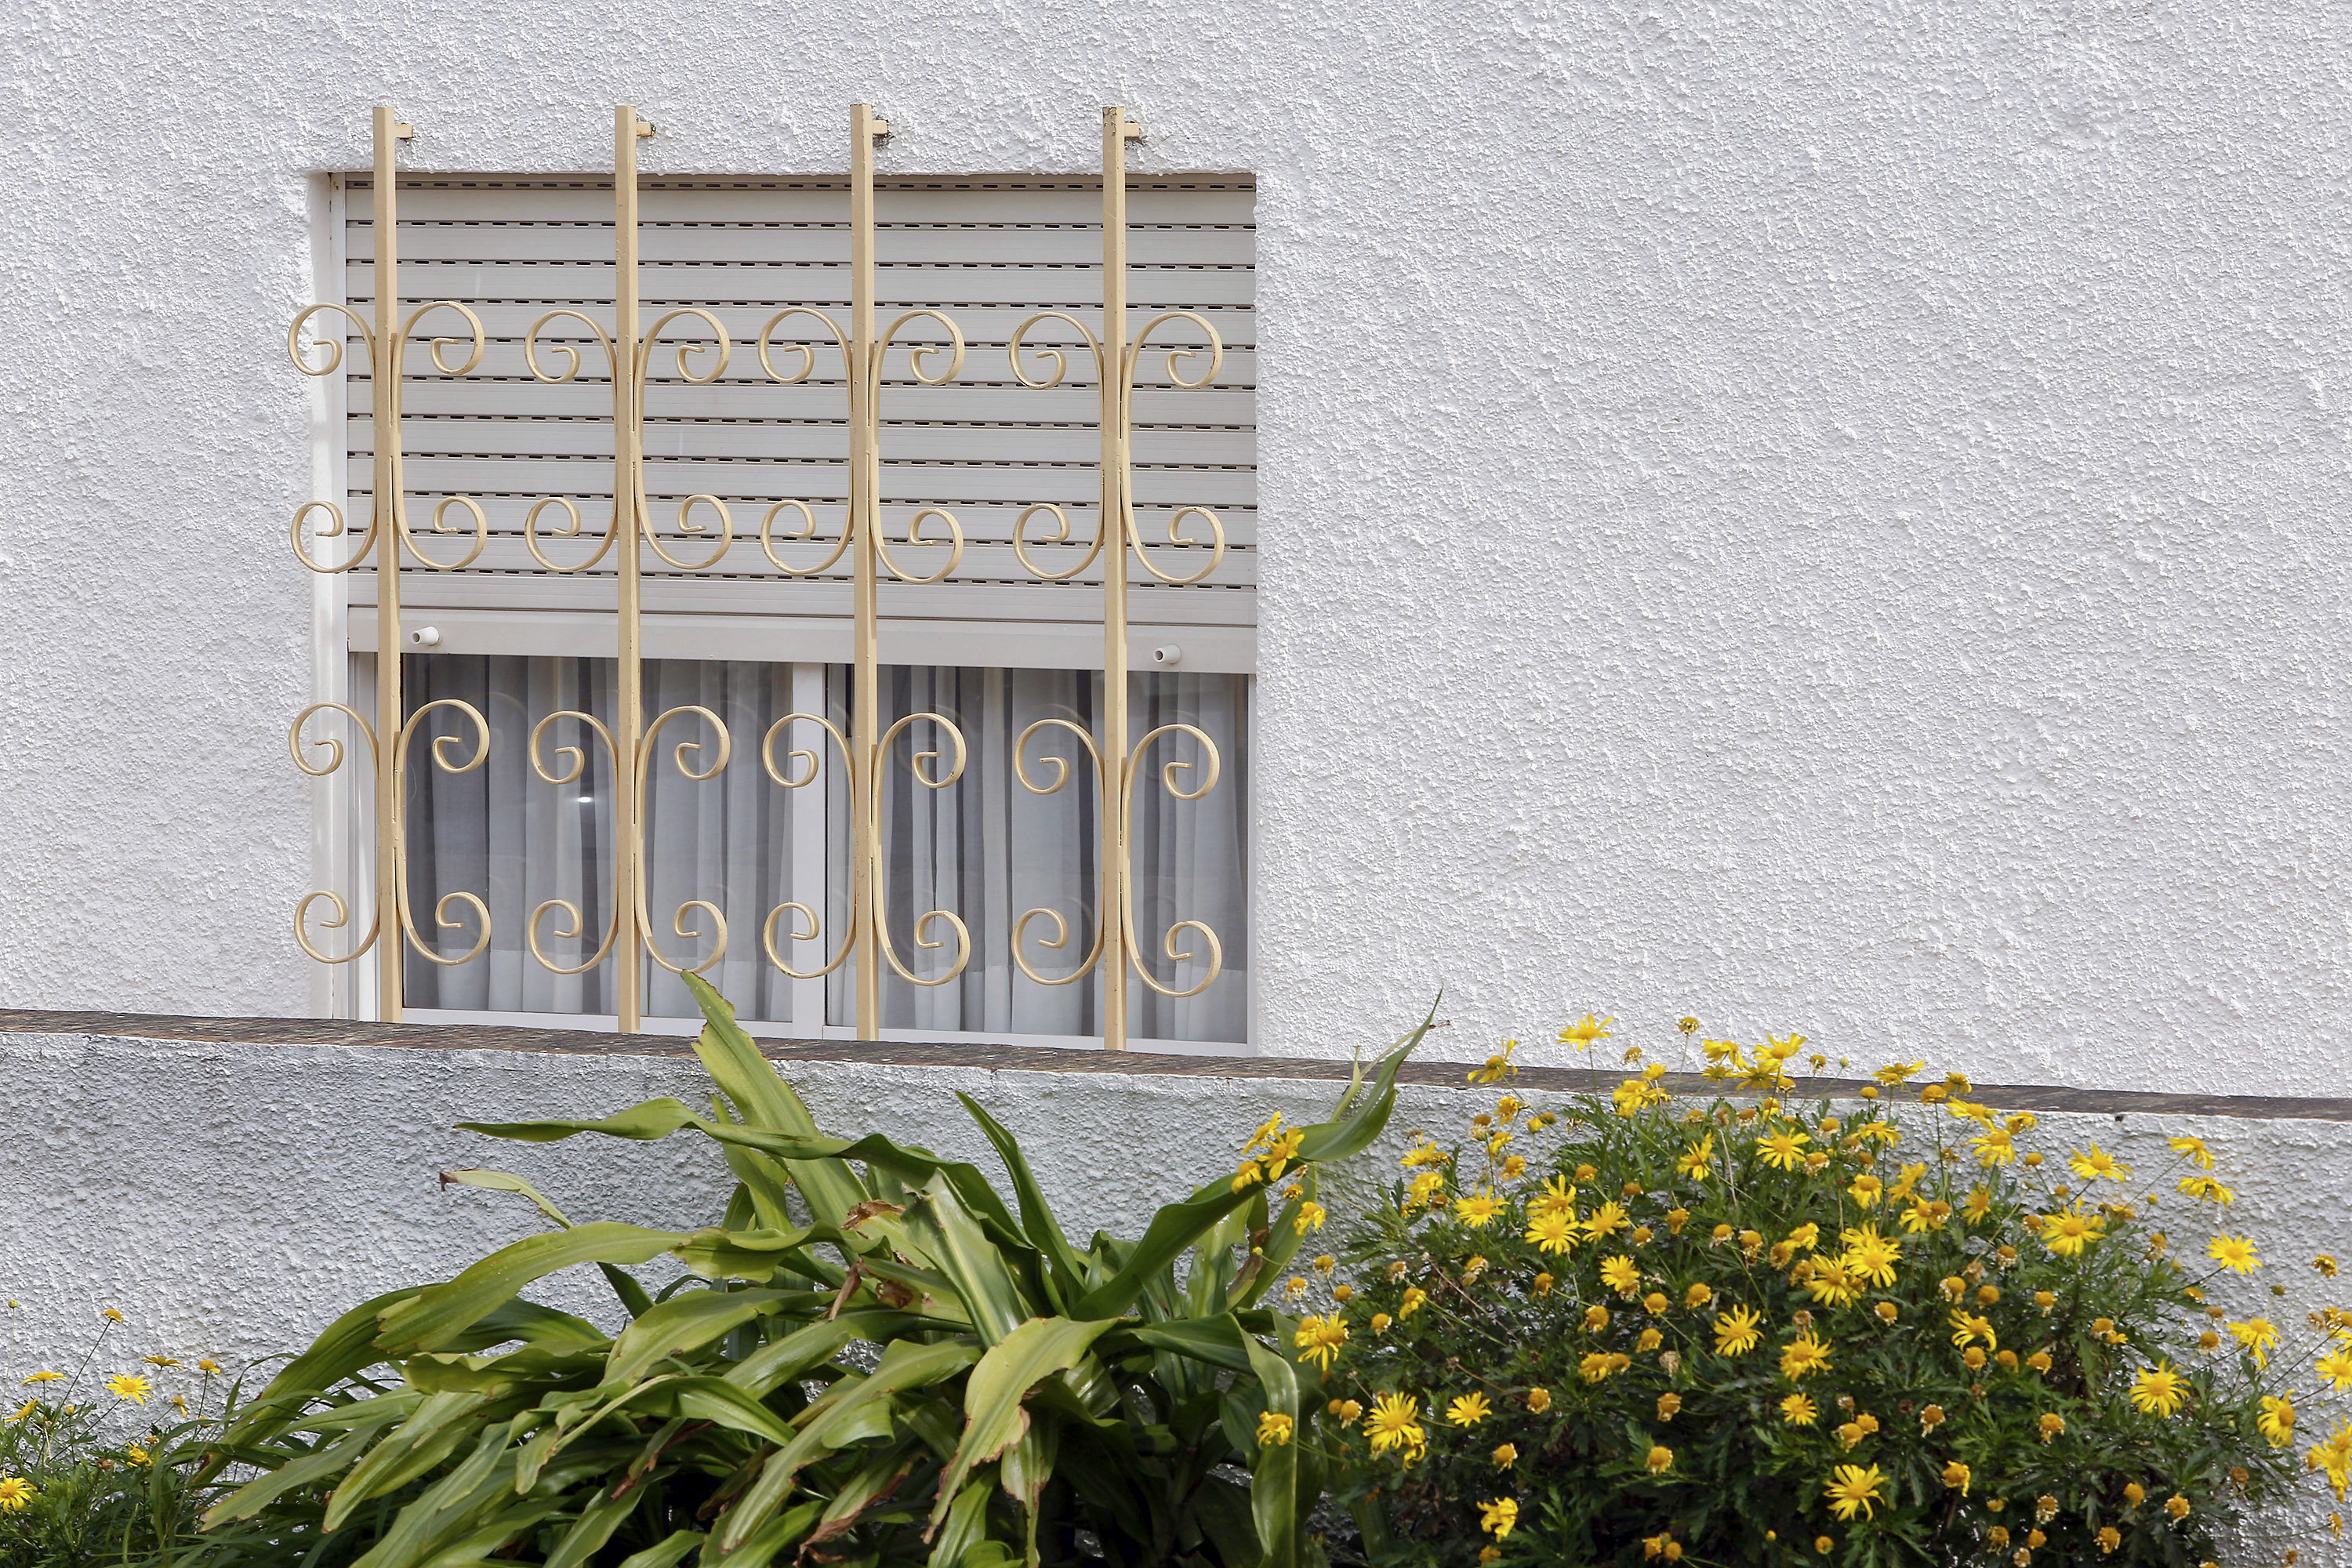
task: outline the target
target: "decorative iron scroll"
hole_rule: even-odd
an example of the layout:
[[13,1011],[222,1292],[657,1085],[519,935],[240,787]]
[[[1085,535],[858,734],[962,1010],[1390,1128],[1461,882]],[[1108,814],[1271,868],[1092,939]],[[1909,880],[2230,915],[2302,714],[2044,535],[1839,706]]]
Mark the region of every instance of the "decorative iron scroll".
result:
[[[912,585],[948,581],[965,558],[963,525],[945,506],[917,510],[895,546],[883,530],[879,457],[886,358],[902,346],[915,384],[939,387],[962,374],[965,334],[944,310],[912,309],[876,331],[874,159],[890,126],[860,103],[850,110],[852,297],[846,321],[807,305],[777,312],[751,344],[772,384],[805,383],[825,353],[841,356],[850,437],[848,498],[839,538],[826,542],[810,500],[772,503],[753,531],[767,564],[793,577],[814,576],[850,556],[855,594],[853,709],[845,730],[821,713],[792,712],[769,728],[759,763],[774,784],[797,791],[837,765],[849,805],[850,889],[844,929],[828,934],[818,909],[792,900],[771,909],[760,931],[765,959],[788,978],[816,981],[855,961],[857,1036],[878,1035],[882,971],[920,986],[946,985],[967,969],[972,936],[952,910],[918,915],[902,951],[883,910],[885,791],[894,746],[929,737],[905,763],[915,784],[933,792],[956,784],[966,770],[966,738],[947,716],[919,711],[881,725],[877,651],[881,574]],[[536,383],[567,384],[598,353],[614,389],[614,504],[596,531],[570,497],[539,496],[524,517],[520,541],[542,570],[572,575],[616,558],[619,682],[613,723],[574,709],[548,714],[532,728],[526,751],[535,777],[558,788],[578,782],[599,747],[614,779],[613,882],[604,928],[592,938],[580,903],[543,900],[523,923],[528,952],[549,973],[570,975],[614,963],[619,1028],[639,1028],[645,960],[677,974],[707,971],[726,954],[730,932],[716,903],[690,898],[670,913],[668,933],[688,945],[674,954],[655,933],[646,898],[647,790],[664,732],[691,723],[669,759],[685,780],[708,783],[730,766],[734,740],[717,712],[692,705],[643,718],[640,589],[645,551],[673,574],[719,570],[740,534],[738,520],[717,495],[688,496],[664,528],[655,525],[645,478],[644,422],[651,364],[666,351],[678,382],[703,386],[725,374],[737,346],[713,310],[678,306],[639,331],[637,143],[656,130],[625,105],[614,115],[615,276],[612,331],[578,308],[546,311],[524,333],[523,360]],[[1033,389],[1061,384],[1072,353],[1029,338],[1048,322],[1075,336],[1100,386],[1100,502],[1095,538],[1080,546],[1065,509],[1046,502],[1022,511],[1010,544],[1023,568],[1040,582],[1067,582],[1102,563],[1105,654],[1100,736],[1062,718],[1031,724],[1013,747],[1016,778],[1032,794],[1053,795],[1071,781],[1075,756],[1029,754],[1032,736],[1061,730],[1093,769],[1099,803],[1101,893],[1086,953],[1064,973],[1040,970],[1024,948],[1068,949],[1071,923],[1056,910],[1031,909],[1014,921],[1010,957],[1032,982],[1062,986],[1100,973],[1104,1046],[1126,1047],[1128,971],[1164,997],[1198,995],[1222,973],[1223,942],[1203,921],[1180,919],[1160,936],[1160,953],[1205,971],[1187,988],[1161,979],[1138,943],[1131,854],[1135,794],[1151,748],[1166,742],[1183,749],[1159,767],[1159,784],[1174,800],[1199,800],[1217,785],[1223,763],[1212,738],[1192,724],[1163,725],[1131,742],[1128,710],[1129,555],[1153,581],[1201,583],[1224,558],[1223,522],[1205,506],[1180,506],[1166,520],[1166,543],[1207,559],[1191,574],[1166,572],[1144,540],[1133,505],[1130,451],[1135,389],[1147,354],[1162,354],[1167,381],[1181,389],[1212,384],[1224,349],[1210,321],[1194,311],[1162,311],[1130,333],[1127,321],[1126,147],[1142,130],[1122,108],[1104,110],[1103,321],[1099,333],[1066,310],[1037,313],[1013,331],[1007,351],[1015,381]],[[374,113],[374,322],[337,303],[310,306],[289,328],[288,351],[304,375],[334,375],[354,337],[370,356],[374,447],[371,513],[357,540],[339,504],[313,500],[295,511],[289,540],[303,566],[331,575],[371,565],[378,581],[376,714],[394,727],[389,745],[356,708],[323,701],[302,710],[289,733],[295,765],[314,779],[337,774],[352,744],[327,731],[331,714],[365,743],[375,788],[373,913],[365,934],[328,952],[312,936],[350,928],[353,903],[331,889],[308,892],[295,910],[296,940],[313,960],[339,965],[376,951],[380,1016],[400,1017],[404,951],[443,966],[468,963],[490,944],[491,913],[480,894],[453,890],[436,900],[431,923],[460,953],[427,939],[408,899],[404,792],[410,743],[436,710],[467,720],[472,733],[433,738],[433,764],[463,774],[488,761],[492,733],[478,710],[447,698],[407,710],[402,688],[400,591],[403,570],[465,571],[483,555],[491,536],[486,510],[471,496],[440,497],[423,531],[409,523],[400,425],[407,352],[429,323],[457,318],[424,343],[434,372],[464,376],[480,364],[488,339],[470,307],[441,300],[399,312],[396,149],[412,133],[387,107]],[[1206,344],[1152,341],[1164,329],[1195,331]],[[798,726],[822,732],[814,747],[792,748]],[[558,321],[590,348],[547,338]],[[789,324],[809,341],[779,342]]]

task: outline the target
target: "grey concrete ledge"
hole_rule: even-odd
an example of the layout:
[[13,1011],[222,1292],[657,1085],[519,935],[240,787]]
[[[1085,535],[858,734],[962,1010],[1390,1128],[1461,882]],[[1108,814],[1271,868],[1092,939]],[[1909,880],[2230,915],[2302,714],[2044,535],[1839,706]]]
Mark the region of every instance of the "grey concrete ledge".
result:
[[[685,1037],[501,1026],[399,1024],[299,1018],[225,1018],[0,1008],[0,1034],[43,1034],[157,1042],[268,1044],[454,1051],[496,1051],[596,1057],[686,1057],[692,1047]],[[941,1041],[875,1043],[761,1038],[757,1042],[770,1059],[1051,1073],[1244,1079],[1345,1080],[1350,1063],[1305,1058],[1121,1053]],[[2352,1122],[2352,1099],[2284,1096],[2210,1096],[2026,1085],[1979,1085],[1970,1098],[1997,1108],[2115,1116],[2191,1116]],[[1552,1093],[1606,1092],[1622,1079],[1625,1070],[1613,1065],[1593,1068],[1521,1068],[1518,1087]],[[1406,1063],[1401,1082],[1461,1087],[1468,1069],[1458,1062]],[[1801,1094],[1851,1099],[1867,1079],[1811,1078],[1800,1079]],[[1662,1085],[1679,1094],[1713,1094],[1722,1089],[1696,1074],[1669,1074]]]

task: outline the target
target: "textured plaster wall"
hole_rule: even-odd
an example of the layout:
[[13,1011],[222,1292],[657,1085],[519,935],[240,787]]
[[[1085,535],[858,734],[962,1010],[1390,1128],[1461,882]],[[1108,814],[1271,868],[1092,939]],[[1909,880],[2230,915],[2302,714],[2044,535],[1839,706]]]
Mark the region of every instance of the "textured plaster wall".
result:
[[[66,1035],[0,1034],[0,1295],[15,1299],[0,1379],[79,1361],[107,1305],[125,1312],[105,1371],[149,1352],[230,1363],[297,1349],[338,1312],[372,1294],[439,1278],[544,1226],[520,1198],[436,1184],[442,1169],[484,1165],[525,1174],[573,1216],[686,1228],[715,1221],[730,1184],[714,1149],[690,1135],[649,1144],[583,1137],[536,1147],[453,1131],[456,1121],[599,1116],[657,1094],[699,1097],[708,1083],[692,1059],[151,1041]],[[1152,1210],[1218,1171],[1270,1110],[1310,1121],[1328,1116],[1340,1085],[1330,1080],[1106,1075],[795,1061],[782,1067],[824,1127],[845,1135],[882,1129],[994,1173],[1002,1168],[953,1096],[968,1091],[1019,1136],[1067,1230],[1138,1236]],[[2153,1177],[2170,1163],[2162,1136],[2187,1131],[2205,1137],[2238,1195],[2230,1226],[2257,1236],[2273,1267],[2215,1300],[2298,1330],[2301,1312],[2346,1300],[2302,1264],[2319,1250],[2352,1257],[2352,1123],[2315,1121],[2048,1114],[2036,1144],[2063,1149],[2093,1139]],[[1407,1085],[1381,1150],[1336,1174],[1335,1191],[1381,1177],[1412,1128],[1450,1135],[1493,1091]],[[529,1293],[617,1327],[605,1286],[583,1268]],[[2318,1532],[2318,1511],[2275,1521],[2277,1541],[2301,1545],[2305,1563],[2352,1564]],[[2186,1212],[2175,1215],[2175,1246],[2194,1257],[2206,1233]],[[2323,1412],[2305,1401],[2306,1436],[2324,1436]]]
[[1593,1006],[1654,1021],[1694,1010],[1717,1032],[1795,1028],[1856,1058],[1925,1055],[1991,1079],[2346,1089],[2346,672],[2347,111],[2344,40],[2294,4],[1498,4],[711,0],[158,5],[46,0],[0,18],[0,85],[15,125],[0,192],[0,1004],[299,1013],[308,983],[285,929],[305,873],[305,804],[281,732],[304,699],[309,586],[282,543],[306,478],[304,390],[281,357],[284,323],[312,289],[308,236],[318,172],[363,165],[368,106],[388,100],[418,125],[417,169],[597,169],[617,99],[660,123],[649,170],[837,170],[849,100],[887,108],[890,171],[1091,168],[1098,104],[1129,101],[1150,126],[1146,167],[1253,169],[1260,178],[1264,548],[1257,950],[1265,1050],[1328,1055],[1414,1014],[1442,982],[1465,1052]]

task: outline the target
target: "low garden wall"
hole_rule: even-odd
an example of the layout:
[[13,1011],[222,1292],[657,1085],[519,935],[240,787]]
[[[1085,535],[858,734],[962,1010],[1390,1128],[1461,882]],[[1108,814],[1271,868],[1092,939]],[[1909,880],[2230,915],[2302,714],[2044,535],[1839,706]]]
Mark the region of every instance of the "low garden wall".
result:
[[[295,1348],[352,1302],[404,1284],[437,1279],[544,1224],[520,1198],[438,1182],[443,1169],[488,1165],[526,1176],[576,1218],[618,1219],[681,1229],[714,1221],[730,1182],[708,1142],[684,1137],[646,1144],[589,1137],[534,1147],[455,1131],[456,1121],[599,1116],[656,1095],[700,1100],[706,1085],[687,1041],[554,1030],[14,1012],[0,1017],[0,1293],[10,1299],[7,1376],[79,1359],[109,1307],[125,1314],[108,1355],[210,1356],[230,1366]],[[1025,1048],[773,1041],[762,1046],[830,1131],[877,1131],[995,1169],[993,1155],[954,1097],[968,1092],[1018,1135],[1069,1230],[1135,1233],[1153,1208],[1233,1165],[1248,1134],[1275,1110],[1308,1122],[1327,1114],[1349,1069],[1344,1062],[1079,1053]],[[2279,1318],[2352,1300],[2308,1265],[2321,1252],[2352,1256],[2352,1101],[1982,1086],[1972,1097],[1998,1108],[2034,1110],[2057,1142],[2097,1142],[2124,1159],[2162,1165],[2168,1133],[2203,1137],[2237,1194],[2227,1226],[2261,1236],[2273,1267],[2214,1294],[2225,1306]],[[1366,1157],[1357,1179],[1385,1180],[1408,1131],[1424,1126],[1447,1136],[1496,1092],[1465,1083],[1460,1064],[1410,1063],[1384,1152]],[[614,1314],[603,1283],[585,1269],[533,1295],[603,1321]],[[1576,1068],[1528,1068],[1516,1091],[1535,1102],[1616,1082]],[[2181,1203],[2182,1251],[2200,1249],[2210,1216]],[[2305,1563],[2347,1561],[2315,1527]],[[1668,1089],[1713,1091],[1696,1078],[1669,1077]],[[1831,1093],[1852,1094],[1859,1084],[1822,1079]]]

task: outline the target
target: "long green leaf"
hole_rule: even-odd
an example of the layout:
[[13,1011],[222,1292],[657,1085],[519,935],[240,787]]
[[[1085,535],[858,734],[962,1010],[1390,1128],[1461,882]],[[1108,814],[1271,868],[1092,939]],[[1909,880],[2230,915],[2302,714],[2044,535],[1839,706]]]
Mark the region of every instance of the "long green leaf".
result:
[[641,1264],[686,1242],[686,1236],[614,1222],[600,1222],[525,1238],[472,1265],[445,1285],[436,1286],[385,1311],[376,1349],[397,1357],[447,1348],[447,1343],[533,1280],[578,1263]]
[[1129,1311],[1152,1279],[1234,1211],[1252,1202],[1253,1190],[1233,1191],[1222,1181],[1209,1184],[1190,1198],[1161,1207],[1152,1217],[1141,1240],[1127,1254],[1126,1259],[1109,1278],[1089,1290],[1072,1309],[1072,1316],[1089,1319],[1117,1317]]
[[1058,1308],[1081,1292],[1086,1262],[1067,1239],[1016,1139],[970,1095],[959,1092],[958,1098],[996,1150],[1013,1184],[1020,1206],[1023,1227],[1030,1243],[1047,1257],[1058,1295],[1066,1299],[1055,1303]]
[[[372,1426],[354,1428],[331,1443],[324,1444],[246,1483],[210,1509],[205,1515],[205,1528],[252,1517],[258,1510],[288,1491],[314,1483],[337,1474],[355,1461],[380,1427]],[[393,1418],[387,1412],[386,1424]]]
[[[1169,1352],[1233,1372],[1249,1373],[1255,1367],[1248,1350],[1253,1342],[1230,1313],[1214,1317],[1157,1324],[1133,1325],[1121,1334],[1150,1348]],[[1104,1353],[1116,1356],[1115,1347],[1105,1345]]]
[[[274,1437],[299,1421],[310,1399],[388,1357],[374,1345],[380,1316],[389,1308],[419,1295],[427,1287],[410,1287],[376,1296],[346,1311],[320,1334],[310,1348],[287,1364],[224,1432],[224,1445],[260,1443]],[[195,1480],[208,1480],[228,1459],[224,1452],[206,1461]]]
[[[1205,1184],[1188,1199],[1163,1207],[1154,1215],[1142,1239],[1114,1275],[1087,1292],[1071,1310],[1079,1318],[1114,1317],[1128,1311],[1151,1279],[1233,1211],[1254,1199],[1258,1190],[1245,1186],[1236,1192],[1227,1178]],[[1299,1157],[1304,1163],[1349,1158],[1370,1145],[1384,1127],[1393,1109],[1395,1073],[1429,1027],[1426,1023],[1382,1060],[1369,1094],[1341,1118],[1305,1128]]]
[[609,1490],[598,1490],[548,1557],[541,1568],[583,1568],[604,1545],[625,1520],[645,1500],[642,1490],[633,1489],[615,1496]]
[[694,1351],[757,1317],[772,1314],[801,1293],[758,1289],[730,1291],[700,1290],[685,1293],[655,1306],[638,1319],[615,1341],[602,1378],[607,1385],[634,1382],[663,1359]]
[[812,1547],[848,1532],[866,1510],[887,1496],[911,1470],[920,1452],[920,1444],[909,1442],[887,1447],[875,1453],[837,1491],[826,1506],[808,1543]]
[[1381,1059],[1370,1086],[1358,1096],[1352,1086],[1349,1094],[1357,1102],[1333,1119],[1307,1127],[1297,1157],[1302,1163],[1327,1163],[1349,1158],[1369,1147],[1385,1127],[1394,1105],[1394,1081],[1399,1069],[1433,1025],[1427,1019]]
[[993,1478],[984,1472],[954,1494],[945,1513],[943,1530],[935,1525],[931,1551],[925,1568],[961,1568],[969,1551],[980,1541],[985,1527],[987,1504],[994,1485]]
[[[474,1450],[467,1458],[399,1510],[392,1526],[353,1563],[352,1568],[417,1568],[438,1555],[440,1550],[480,1525],[484,1516],[512,1498],[501,1465],[509,1432],[504,1423],[479,1432]],[[391,1491],[422,1472],[410,1469],[394,1480],[380,1479],[374,1496]],[[337,1517],[331,1509],[327,1529],[333,1530]]]
[[[1208,1316],[1221,1311],[1227,1306],[1227,1291],[1236,1274],[1234,1250],[1246,1247],[1250,1230],[1248,1211],[1239,1208],[1225,1216],[1196,1243],[1192,1268],[1184,1287],[1184,1300],[1192,1316]],[[1147,1298],[1144,1314],[1149,1320],[1171,1315],[1155,1312]]]
[[961,1340],[926,1345],[899,1339],[891,1342],[872,1373],[853,1383],[845,1378],[802,1416],[803,1428],[767,1461],[759,1479],[730,1514],[717,1539],[721,1552],[738,1548],[788,1496],[791,1485],[804,1466],[872,1433],[889,1430],[889,1400],[902,1390],[924,1388],[957,1374],[980,1359],[978,1349]]
[[1298,1183],[1303,1196],[1286,1201],[1280,1212],[1269,1220],[1265,1243],[1232,1291],[1229,1304],[1237,1309],[1254,1307],[1283,1275],[1304,1242],[1305,1231],[1300,1222],[1304,1201],[1315,1198],[1319,1183],[1314,1167],[1308,1167]]
[[725,1373],[727,1379],[758,1399],[833,1357],[854,1340],[887,1345],[898,1335],[923,1321],[908,1314],[879,1310],[845,1311],[837,1318],[814,1322],[760,1348]]
[[1023,1402],[1042,1379],[1072,1368],[1087,1358],[1095,1341],[1118,1324],[1113,1321],[1079,1321],[1066,1318],[1036,1318],[1024,1323],[987,1351],[971,1374],[965,1392],[966,1426],[954,1458],[940,1484],[930,1525],[936,1530],[972,1467],[998,1459],[1027,1433],[1031,1422]]
[[728,1123],[706,1123],[702,1130],[715,1140],[772,1154],[792,1163],[859,1162],[912,1189],[943,1177],[962,1201],[1005,1246],[1024,1250],[1035,1250],[1018,1221],[981,1172],[968,1163],[955,1162],[875,1133],[854,1140],[774,1132]]
[[500,1511],[478,1509],[470,1518],[483,1521],[467,1527],[469,1521],[444,1525],[427,1544],[408,1560],[413,1568],[457,1568],[488,1561],[502,1548],[510,1545],[541,1521],[562,1510],[562,1504],[555,1499],[524,1500]]
[[[721,1156],[751,1202],[761,1228],[790,1229],[795,1226],[789,1199],[793,1183],[788,1170],[779,1161],[733,1142],[720,1142]],[[714,1095],[714,1124],[734,1125],[724,1097]]]
[[486,1395],[471,1391],[430,1394],[405,1423],[383,1439],[332,1491],[322,1527],[331,1532],[358,1507],[373,1498],[394,1490],[437,1465],[478,1426],[469,1419],[486,1402]]
[[595,1325],[575,1316],[521,1299],[512,1299],[499,1305],[463,1331],[453,1335],[441,1349],[468,1353],[519,1339],[540,1350],[556,1352],[604,1345],[608,1337]]
[[759,1229],[733,1231],[712,1227],[696,1231],[673,1251],[690,1271],[709,1279],[740,1279],[765,1282],[781,1266],[824,1279],[836,1288],[846,1273],[841,1266],[807,1250],[812,1243],[831,1242],[845,1250],[855,1249],[835,1226],[819,1226],[802,1230]]
[[705,1539],[700,1531],[680,1530],[657,1544],[628,1556],[617,1568],[672,1568]]
[[667,1392],[674,1398],[678,1414],[693,1419],[710,1421],[779,1445],[789,1444],[796,1435],[791,1426],[761,1402],[736,1385],[718,1377],[685,1377],[669,1385]]
[[905,1217],[909,1236],[930,1255],[931,1260],[960,1297],[973,1328],[986,1344],[996,1343],[1030,1319],[1040,1315],[1043,1303],[1031,1300],[998,1247],[992,1244],[950,1183],[937,1175],[923,1190],[921,1198]]
[[522,1195],[560,1228],[570,1228],[572,1223],[556,1205],[525,1179],[509,1173],[478,1168],[464,1168],[441,1172],[440,1180],[443,1186],[461,1185]]
[[[719,1089],[734,1103],[747,1128],[806,1138],[822,1136],[805,1106],[737,1024],[731,1005],[699,976],[686,975],[685,980],[706,1018],[706,1026],[694,1045],[698,1058]],[[809,1204],[813,1219],[835,1224],[871,1195],[847,1166],[835,1160],[786,1161],[786,1167]]]
[[557,1142],[579,1133],[596,1133],[637,1141],[656,1141],[699,1121],[691,1108],[673,1098],[666,1097],[646,1101],[608,1117],[595,1121],[551,1120],[516,1122],[458,1122],[457,1128],[490,1136],[530,1142]]
[[[779,1552],[803,1539],[814,1525],[824,1506],[820,1500],[798,1505],[782,1516],[771,1520],[750,1539],[723,1557],[727,1568],[767,1568]],[[721,1561],[706,1555],[706,1562]]]
[[1038,1544],[1039,1504],[1044,1487],[1052,1475],[1058,1451],[1058,1427],[1031,1426],[1006,1451],[999,1466],[1003,1489],[1021,1504],[1024,1521],[1024,1559],[1026,1568],[1041,1568]]
[[1293,1437],[1289,1442],[1259,1447],[1252,1467],[1252,1509],[1264,1554],[1263,1568],[1297,1568],[1300,1523],[1317,1501],[1316,1496],[1301,1496],[1299,1458],[1308,1436],[1308,1424],[1303,1410],[1299,1382],[1293,1364],[1246,1336],[1244,1341],[1267,1412],[1289,1417]]
[[641,1283],[618,1266],[609,1263],[599,1262],[597,1268],[614,1292],[624,1309],[633,1320],[641,1316],[656,1303]]

